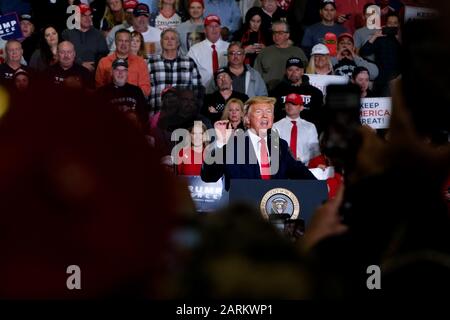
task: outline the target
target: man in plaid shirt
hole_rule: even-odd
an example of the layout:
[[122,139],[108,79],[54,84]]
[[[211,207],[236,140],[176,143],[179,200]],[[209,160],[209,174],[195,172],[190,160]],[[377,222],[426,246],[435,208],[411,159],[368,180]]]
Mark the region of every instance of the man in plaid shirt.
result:
[[201,77],[197,67],[193,59],[189,57],[179,55],[178,50],[180,43],[178,33],[173,29],[167,29],[161,33],[161,40],[162,54],[155,56],[149,58],[149,65],[151,85],[151,89],[150,100],[151,110],[155,113],[159,111],[161,107],[161,92],[167,87],[189,87],[198,88],[202,86],[201,81]]

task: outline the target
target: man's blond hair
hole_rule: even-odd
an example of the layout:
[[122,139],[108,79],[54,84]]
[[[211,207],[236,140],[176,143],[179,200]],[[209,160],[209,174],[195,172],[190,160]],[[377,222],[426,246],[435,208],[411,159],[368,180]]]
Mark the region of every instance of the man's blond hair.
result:
[[265,103],[269,104],[274,108],[276,102],[276,98],[264,96],[254,96],[245,102],[244,114],[247,115],[248,115],[250,108],[252,105],[257,104]]

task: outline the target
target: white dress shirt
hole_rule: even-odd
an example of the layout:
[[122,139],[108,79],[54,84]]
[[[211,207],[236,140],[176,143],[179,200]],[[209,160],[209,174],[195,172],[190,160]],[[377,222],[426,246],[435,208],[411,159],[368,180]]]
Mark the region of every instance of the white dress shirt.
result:
[[[208,83],[213,77],[212,56],[213,50],[211,46],[213,43],[207,39],[206,39],[191,47],[187,55],[192,58],[195,62],[199,70],[201,76],[201,80],[202,84],[206,87]],[[219,68],[223,67],[227,65],[227,51],[229,43],[220,39],[215,43],[218,56]]]
[[299,160],[306,164],[310,161],[309,160],[320,154],[319,148],[318,135],[317,130],[314,124],[300,118],[292,119],[286,116],[286,117],[273,124],[273,129],[278,131],[280,138],[286,141],[290,145],[291,134],[291,130],[293,126],[292,121],[296,121],[297,125],[297,160]]
[[[259,141],[262,139],[257,135],[250,129],[247,131],[255,153],[257,158],[258,163],[260,168],[260,173],[261,171],[261,144]],[[264,137],[263,140],[266,146],[266,149],[268,153],[268,158],[270,164],[270,158],[269,149],[267,143],[267,137]]]

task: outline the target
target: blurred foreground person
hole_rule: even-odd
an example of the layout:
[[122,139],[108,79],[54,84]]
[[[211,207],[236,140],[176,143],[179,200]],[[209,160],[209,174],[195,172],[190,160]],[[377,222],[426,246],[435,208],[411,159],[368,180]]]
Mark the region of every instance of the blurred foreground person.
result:
[[[52,91],[52,99],[48,99],[50,89],[37,86],[26,103],[10,106],[0,119],[0,192],[1,232],[0,249],[2,256],[0,263],[0,299],[79,299],[102,298],[161,298],[161,280],[165,276],[169,235],[180,207],[187,210],[192,207],[172,178],[159,169],[158,161],[141,132],[128,122],[119,111],[100,104],[91,97],[86,99],[72,91]],[[69,290],[67,284],[76,283],[67,278],[75,273],[67,268],[73,265],[80,267],[80,289]]]
[[192,253],[185,261],[186,267],[179,275],[180,282],[177,292],[181,299],[185,298],[210,299],[274,299],[278,300],[297,299],[308,299],[313,297],[316,275],[313,270],[309,269],[307,262],[287,239],[281,236],[276,229],[266,222],[259,213],[259,209],[240,204],[231,206],[213,215],[203,216],[195,225],[198,231],[194,233],[199,240],[192,248]]
[[[320,209],[304,238],[304,244],[313,248],[312,253],[317,259],[317,269],[329,275],[323,278],[323,296],[346,297],[377,296],[394,298],[403,297],[442,297],[442,292],[448,291],[450,284],[450,227],[448,206],[443,191],[449,176],[450,146],[448,141],[450,112],[450,99],[447,94],[450,83],[444,75],[450,70],[448,66],[437,75],[430,72],[440,65],[438,57],[450,53],[450,45],[441,41],[440,34],[449,28],[450,6],[446,3],[438,3],[443,18],[436,21],[416,21],[405,25],[403,36],[402,59],[402,78],[397,80],[393,88],[393,110],[387,142],[382,141],[373,131],[365,127],[361,128],[361,146],[356,156],[356,168],[351,172],[347,172],[348,180],[340,211],[339,206],[339,196],[329,204]],[[381,271],[380,290],[369,290],[368,286],[370,274],[367,270],[369,266],[378,266]],[[333,281],[341,291],[329,291],[329,281]],[[322,241],[317,241],[327,233],[333,235]],[[421,97],[421,92],[428,92],[426,97]],[[342,217],[345,225],[340,222]]]

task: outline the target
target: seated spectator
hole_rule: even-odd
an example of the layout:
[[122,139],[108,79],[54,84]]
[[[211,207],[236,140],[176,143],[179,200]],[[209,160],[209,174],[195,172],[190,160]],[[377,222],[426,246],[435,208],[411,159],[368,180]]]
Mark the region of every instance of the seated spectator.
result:
[[273,89],[281,80],[283,77],[285,69],[286,60],[292,56],[299,57],[306,66],[307,62],[307,59],[302,49],[292,45],[290,39],[290,30],[288,25],[284,22],[279,21],[272,24],[272,34],[274,45],[271,45],[263,49],[256,59],[254,67],[261,75],[265,82],[269,91]]
[[14,86],[16,91],[20,93],[25,93],[29,91],[30,85],[30,74],[24,70],[20,69],[14,73]]
[[233,90],[245,94],[249,97],[258,96],[267,96],[267,90],[264,81],[259,73],[249,65],[244,64],[245,56],[245,51],[239,42],[232,42],[228,48],[228,69],[231,75],[233,83]]
[[123,29],[127,29],[131,27],[132,26],[133,14],[134,8],[138,5],[138,1],[136,0],[124,0],[123,3],[124,15],[124,19],[122,23],[113,27],[108,33],[106,37],[106,39],[109,50],[113,52],[115,44],[114,45],[115,38],[115,34],[118,30]]
[[20,69],[25,71],[30,72],[29,68],[21,63],[23,59],[23,52],[22,47],[20,42],[16,40],[8,40],[5,46],[6,56],[6,60],[4,64],[0,64],[0,85],[2,85],[9,89],[14,86],[13,80],[15,72]]
[[42,31],[40,35],[40,41],[39,48],[35,51],[31,57],[30,62],[30,67],[36,72],[41,72],[45,71],[49,67],[56,64],[58,61],[57,48],[59,43],[61,39],[55,27],[51,26],[46,26]]
[[175,29],[184,19],[182,19],[181,14],[178,10],[178,0],[159,0],[159,12],[154,10],[150,16],[150,25],[162,31],[166,29],[171,28]]
[[381,96],[390,96],[389,82],[399,75],[400,61],[399,62],[400,46],[400,36],[399,25],[400,27],[399,18],[395,15],[390,15],[387,19],[386,26],[382,29],[389,28],[389,30],[394,32],[385,35],[382,30],[377,30],[374,34],[363,46],[360,50],[360,55],[363,57],[374,54],[375,58],[375,62],[379,67],[379,74],[374,83],[374,90],[376,95]]
[[[354,38],[354,45],[357,53],[359,54],[359,51],[361,47],[366,43],[377,30],[377,28],[369,29],[367,26],[367,19],[375,13],[374,9],[369,10],[369,6],[373,6],[375,4],[373,3],[367,3],[364,7],[363,12],[364,26],[360,28],[359,28],[355,31],[353,36]],[[374,58],[372,54],[372,56],[365,57],[374,62]],[[381,22],[379,27],[381,28]]]
[[329,53],[328,49],[325,45],[321,44],[316,44],[312,49],[311,53],[311,57],[306,70],[306,73],[310,74],[329,75],[333,75],[334,73],[333,67]]
[[226,59],[226,54],[229,43],[221,39],[221,21],[218,15],[208,15],[204,21],[205,33],[206,39],[190,47],[188,54],[188,56],[192,58],[198,67],[201,77],[202,84],[207,88],[209,83],[213,78],[214,73],[221,67],[225,66],[227,62]]
[[232,81],[230,72],[225,68],[221,68],[215,73],[214,77],[218,90],[211,94],[206,95],[204,104],[201,113],[209,119],[213,123],[221,119],[226,104],[230,99],[235,98],[239,99],[242,101],[248,101],[248,96],[242,93],[235,91],[232,86]]
[[[74,45],[77,56],[77,62],[87,69],[93,74],[100,59],[109,53],[105,38],[100,31],[93,27],[92,18],[92,11],[89,6],[85,4],[79,5],[80,11],[80,29],[67,29],[63,31],[62,36],[63,40],[69,41]],[[121,1],[113,0],[118,2],[121,3]]]
[[131,36],[131,32],[125,29],[123,29],[116,32],[116,51],[113,53],[101,59],[96,70],[95,80],[97,88],[105,85],[111,82],[112,76],[112,62],[118,58],[127,59],[128,61],[128,82],[141,88],[144,96],[148,96],[150,93],[150,82],[148,68],[144,60],[140,57],[130,54]]
[[123,4],[123,0],[106,0],[106,8],[102,19],[100,23],[100,28],[102,31],[105,37],[113,27],[122,24],[125,19],[125,13]]
[[59,44],[57,49],[58,63],[48,68],[46,73],[49,83],[57,88],[66,85],[71,85],[85,89],[94,89],[94,84],[91,76],[88,70],[75,62],[76,56],[76,52],[73,44],[68,41],[64,41]]
[[373,92],[369,89],[369,83],[370,73],[368,69],[364,67],[356,67],[353,72],[351,78],[351,82],[357,85],[361,88],[361,98],[365,98],[374,97],[374,96]]
[[151,91],[150,98],[150,104],[152,113],[157,113],[161,108],[161,94],[164,89],[168,87],[202,87],[200,73],[195,63],[190,57],[184,56],[179,54],[179,47],[180,43],[178,33],[173,29],[167,29],[161,33],[161,40],[162,54],[150,57],[148,66],[150,70]]
[[368,61],[357,55],[355,49],[352,35],[348,33],[343,33],[338,37],[337,52],[337,57],[331,57],[331,61],[333,65],[334,73],[337,75],[341,75],[351,77],[352,73],[355,68],[359,66],[364,67],[370,71],[369,73],[372,81],[378,76],[378,68],[375,64]]
[[144,4],[140,3],[134,8],[133,15],[132,26],[127,29],[131,32],[134,31],[138,31],[143,35],[145,43],[146,52],[147,56],[161,53],[160,40],[161,30],[157,28],[150,26],[149,22],[150,12],[149,7]]
[[266,37],[268,36],[264,32],[262,26],[262,20],[263,12],[260,7],[251,7],[247,12],[245,16],[245,22],[241,29],[233,36],[234,39],[241,42],[246,54],[244,63],[249,65],[253,67],[255,59],[262,49],[265,48],[268,43]]
[[293,156],[297,161],[301,161],[305,164],[308,164],[309,160],[313,158],[319,154],[319,147],[317,130],[314,124],[305,120],[300,117],[301,112],[303,109],[303,99],[300,94],[292,93],[286,96],[285,105],[286,117],[278,121],[273,124],[273,129],[278,131],[280,138],[284,139],[288,144]]
[[112,63],[112,82],[98,89],[98,97],[103,100],[106,106],[109,106],[123,113],[140,131],[144,133],[148,131],[148,116],[146,110],[146,102],[143,94],[139,87],[128,83],[128,64],[126,60],[118,58]]
[[244,103],[240,100],[235,98],[231,98],[226,104],[222,116],[221,120],[228,120],[231,128],[234,132],[238,129],[245,130],[244,119]]
[[20,23],[20,27],[22,34],[23,38],[25,38],[25,39],[29,37],[33,34],[35,30],[35,25],[34,27],[32,16],[28,14],[21,14],[19,18]]
[[177,162],[176,169],[177,175],[194,176],[200,176],[201,172],[201,168],[203,163],[203,154],[206,147],[209,141],[206,133],[208,128],[200,121],[194,121],[194,125],[188,129],[190,133],[190,145],[187,146],[181,149],[179,153],[179,158]]
[[322,127],[319,124],[319,115],[323,102],[323,94],[319,89],[309,84],[309,78],[304,73],[304,66],[301,59],[297,57],[291,57],[286,61],[285,74],[281,82],[270,92],[270,96],[275,97],[277,101],[275,109],[275,122],[285,117],[285,113],[284,109],[286,96],[291,93],[295,93],[301,95],[303,102],[302,118],[313,123],[320,132]]
[[317,44],[324,43],[325,34],[331,33],[338,36],[342,33],[348,32],[346,28],[336,22],[336,3],[332,0],[320,0],[320,11],[321,21],[306,28],[303,38],[301,42],[301,46],[305,52],[309,56],[311,53],[311,48]]
[[[205,9],[203,0],[189,0],[188,11],[190,19],[178,25],[176,29],[180,36],[180,49],[182,53],[186,55],[192,45],[201,41],[205,39],[203,14]],[[190,40],[191,35],[200,36],[199,41],[194,43]]]
[[[282,21],[286,22],[286,14],[277,4],[277,0],[261,0],[262,17],[261,25],[261,29],[265,35],[270,35],[272,31],[272,26],[274,22],[278,21]],[[275,42],[271,37],[267,37],[267,45],[271,45]]]
[[140,57],[147,61],[147,55],[145,50],[144,39],[141,33],[137,32],[138,31],[133,31],[131,34],[130,53],[132,54]]
[[22,32],[23,38],[21,40],[23,51],[24,51],[23,56],[28,65],[29,64],[31,56],[37,48],[39,41],[39,35],[37,34],[32,16],[29,14],[23,14],[19,16],[20,23],[20,27]]

